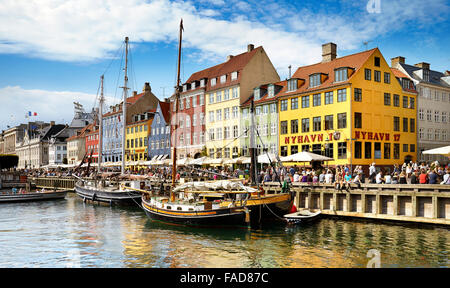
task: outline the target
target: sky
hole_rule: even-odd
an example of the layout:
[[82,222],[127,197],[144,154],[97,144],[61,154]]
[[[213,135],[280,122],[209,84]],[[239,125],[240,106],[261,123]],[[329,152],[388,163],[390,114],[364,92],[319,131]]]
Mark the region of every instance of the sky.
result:
[[[287,78],[290,64],[293,72],[300,66],[321,62],[322,43],[336,42],[339,57],[378,47],[388,63],[392,57],[405,56],[407,64],[430,63],[431,69],[443,72],[450,69],[450,0],[369,0],[313,1],[253,0],[249,1],[225,0],[172,1],[163,0],[0,0],[0,130],[29,121],[54,121],[58,123],[69,123],[73,117],[73,101],[80,102],[87,111],[98,105],[100,75],[105,75],[104,88],[106,107],[120,102],[122,95],[125,36],[130,38],[128,70],[130,90],[142,91],[145,82],[149,82],[155,95],[161,100],[173,93],[176,80],[176,75],[179,21],[182,17],[184,27],[182,47],[181,81],[187,80],[192,73],[224,62],[227,56],[245,52],[248,44],[263,46],[281,78]],[[27,111],[36,112],[37,116],[25,119]]]

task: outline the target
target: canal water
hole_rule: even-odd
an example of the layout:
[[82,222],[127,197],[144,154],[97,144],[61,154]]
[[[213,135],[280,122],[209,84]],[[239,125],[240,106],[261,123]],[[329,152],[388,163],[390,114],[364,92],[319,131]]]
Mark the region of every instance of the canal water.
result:
[[170,225],[149,220],[139,207],[112,207],[82,202],[75,194],[71,193],[64,200],[40,202],[0,204],[0,267],[187,267],[227,268],[327,267],[365,267],[370,266],[391,267],[449,267],[450,230],[444,227],[361,221],[325,218],[306,226],[288,227],[283,224],[271,224],[261,228],[246,229],[198,228]]

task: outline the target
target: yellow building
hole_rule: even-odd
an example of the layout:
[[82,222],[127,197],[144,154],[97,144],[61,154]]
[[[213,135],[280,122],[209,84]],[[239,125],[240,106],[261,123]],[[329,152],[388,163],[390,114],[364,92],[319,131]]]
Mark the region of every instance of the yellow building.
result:
[[378,166],[389,166],[411,160],[416,161],[416,92],[412,89],[403,89],[379,50],[376,48],[344,57],[336,58],[336,45],[333,43],[323,44],[323,60],[319,63],[298,68],[278,95],[280,130],[279,147],[281,157],[304,151],[308,151],[334,158],[328,165],[363,165],[366,169],[373,161]]
[[208,81],[205,93],[205,125],[206,151],[208,156],[212,158],[234,158],[239,156],[240,140],[238,137],[243,133],[240,123],[240,105],[249,99],[253,92],[253,89],[261,84],[275,82],[279,81],[279,76],[264,50],[261,46],[256,48],[250,43],[246,52],[235,56],[230,55],[227,61],[214,67],[209,68],[207,77]]
[[[137,161],[141,160],[143,161],[147,160],[148,150],[148,137],[150,134],[150,130],[153,119],[153,113],[155,109],[151,111],[147,112],[141,114],[133,115],[132,122],[127,125],[126,130],[126,147],[125,151],[126,157],[126,161]],[[134,164],[129,166],[135,166]]]

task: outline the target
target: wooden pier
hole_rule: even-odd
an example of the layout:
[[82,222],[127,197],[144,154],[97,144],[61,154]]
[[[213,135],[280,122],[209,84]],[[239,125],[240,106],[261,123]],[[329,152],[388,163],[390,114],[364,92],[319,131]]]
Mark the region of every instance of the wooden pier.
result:
[[[293,183],[292,188],[296,194],[295,204],[297,208],[321,209],[322,214],[346,217],[351,217],[425,223],[450,225],[450,185],[408,184],[362,184],[360,190],[353,186],[350,192],[336,190],[333,184],[321,184]],[[70,177],[40,177],[30,179],[40,188],[61,188],[74,190],[75,179]],[[271,182],[264,185],[266,193],[279,193],[281,189],[279,183]],[[155,179],[150,181],[153,187],[160,187],[160,181]],[[203,181],[203,178],[191,178],[184,181]],[[170,181],[166,181],[165,187],[169,189]]]

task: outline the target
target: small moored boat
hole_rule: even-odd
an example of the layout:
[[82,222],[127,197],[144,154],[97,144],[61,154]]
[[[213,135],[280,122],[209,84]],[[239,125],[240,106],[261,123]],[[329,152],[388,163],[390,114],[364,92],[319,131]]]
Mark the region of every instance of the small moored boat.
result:
[[35,192],[30,192],[19,190],[20,191],[6,190],[0,190],[0,203],[11,202],[39,201],[46,200],[51,200],[64,199],[69,190],[43,190],[39,190]]
[[284,215],[284,217],[290,225],[291,224],[298,224],[312,221],[318,219],[321,213],[321,211],[320,210],[316,211],[312,211],[307,209],[302,209],[302,210],[292,213]]

